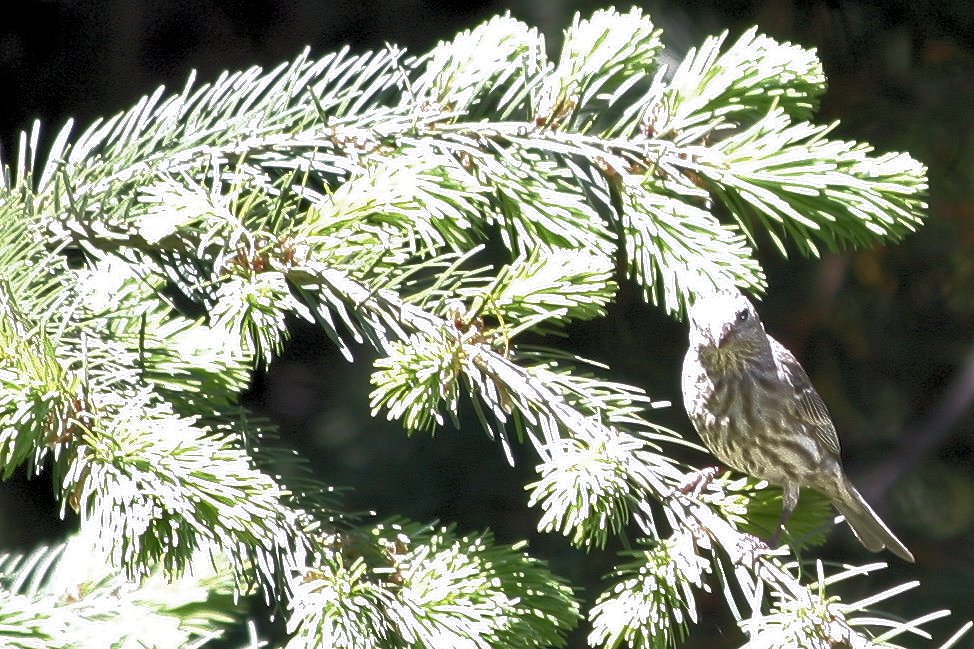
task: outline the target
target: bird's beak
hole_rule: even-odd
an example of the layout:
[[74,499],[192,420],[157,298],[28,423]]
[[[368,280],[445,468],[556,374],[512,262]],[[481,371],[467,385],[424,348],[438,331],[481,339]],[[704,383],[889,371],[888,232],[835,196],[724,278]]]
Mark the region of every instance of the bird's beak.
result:
[[730,329],[730,325],[715,322],[697,328],[707,346],[718,350],[725,342]]
[[733,328],[733,323],[722,323],[714,336],[714,343],[716,347],[720,348],[726,343]]

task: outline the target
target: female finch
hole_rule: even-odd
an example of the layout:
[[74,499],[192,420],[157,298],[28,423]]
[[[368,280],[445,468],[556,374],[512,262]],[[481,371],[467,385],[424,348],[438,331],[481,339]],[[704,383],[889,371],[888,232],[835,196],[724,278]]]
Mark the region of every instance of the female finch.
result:
[[775,539],[795,509],[801,487],[810,487],[827,496],[843,515],[862,544],[872,552],[886,548],[909,563],[915,558],[884,524],[847,478],[841,465],[839,441],[828,410],[796,358],[775,339],[767,335],[752,303],[736,289],[699,298],[690,310],[689,349],[684,361],[682,388],[686,411],[708,449],[728,467],[783,487],[783,509]]

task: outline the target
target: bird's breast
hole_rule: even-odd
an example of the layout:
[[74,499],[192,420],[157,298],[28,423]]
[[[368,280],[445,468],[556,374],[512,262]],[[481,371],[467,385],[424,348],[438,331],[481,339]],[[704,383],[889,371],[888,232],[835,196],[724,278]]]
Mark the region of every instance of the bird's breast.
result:
[[781,449],[781,436],[791,437],[789,427],[794,425],[794,418],[788,415],[796,409],[795,400],[773,370],[743,366],[732,372],[723,371],[697,363],[695,367],[684,367],[684,395],[688,414],[705,445],[722,462],[733,469],[779,484],[789,481],[792,477],[786,473],[787,468],[778,455],[768,449]]

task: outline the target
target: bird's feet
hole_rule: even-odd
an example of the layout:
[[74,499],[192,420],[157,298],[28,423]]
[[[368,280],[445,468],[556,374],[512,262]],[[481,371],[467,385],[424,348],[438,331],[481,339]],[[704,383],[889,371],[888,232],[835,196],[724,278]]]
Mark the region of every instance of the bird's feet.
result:
[[675,490],[684,495],[691,495],[695,497],[699,496],[704,489],[716,478],[719,470],[717,467],[707,467],[692,472],[686,475],[684,479],[678,484]]

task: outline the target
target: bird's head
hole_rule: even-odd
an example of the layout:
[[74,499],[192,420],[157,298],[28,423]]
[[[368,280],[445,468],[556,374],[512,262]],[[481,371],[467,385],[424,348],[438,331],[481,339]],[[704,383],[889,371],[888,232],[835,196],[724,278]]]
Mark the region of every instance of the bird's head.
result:
[[704,357],[708,357],[722,365],[735,365],[741,362],[759,358],[771,352],[770,343],[754,305],[737,289],[725,290],[699,296],[690,309],[690,344]]

